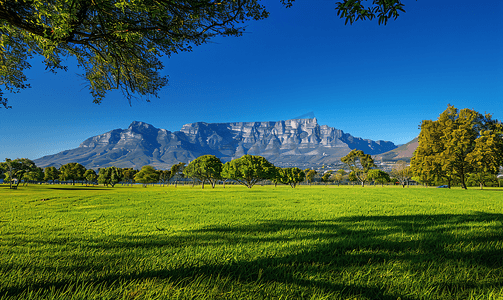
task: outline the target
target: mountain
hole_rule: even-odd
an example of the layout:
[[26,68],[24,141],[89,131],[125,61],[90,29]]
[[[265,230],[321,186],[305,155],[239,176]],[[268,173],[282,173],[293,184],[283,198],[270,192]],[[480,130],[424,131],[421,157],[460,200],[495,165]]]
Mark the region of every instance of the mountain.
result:
[[353,149],[363,150],[365,153],[374,155],[395,149],[396,145],[388,141],[375,141],[354,137],[338,129],[318,124],[316,118],[296,119],[275,122],[193,123],[184,125],[180,131],[171,132],[164,129],[159,129],[147,123],[135,121],[126,129],[116,129],[100,135],[92,137],[82,142],[78,148],[68,150],[34,160],[38,167],[58,166],[71,162],[76,162],[93,169],[111,166],[140,168],[147,164],[159,169],[165,169],[179,162],[188,162],[202,155],[209,154],[217,156],[224,162],[240,157],[245,154],[262,155],[277,166],[308,166],[335,163]]
[[375,156],[375,159],[385,161],[393,161],[404,160],[408,162],[409,162],[412,157],[415,150],[418,146],[418,136],[411,141],[406,144],[400,146],[400,147]]

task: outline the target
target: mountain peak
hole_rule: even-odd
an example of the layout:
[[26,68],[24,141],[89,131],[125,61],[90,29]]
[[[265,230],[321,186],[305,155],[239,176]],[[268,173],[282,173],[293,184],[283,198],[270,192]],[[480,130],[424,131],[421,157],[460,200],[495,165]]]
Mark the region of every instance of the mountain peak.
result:
[[248,122],[214,123],[199,122],[186,124],[179,131],[171,132],[140,121],[133,121],[126,130],[118,129],[87,139],[76,149],[64,151],[60,153],[35,160],[37,166],[60,165],[70,162],[79,162],[87,168],[100,168],[108,166],[140,168],[145,165],[151,165],[157,168],[168,168],[177,163],[191,161],[202,155],[209,154],[215,155],[225,162],[246,154],[262,155],[277,166],[290,166],[307,167],[315,165],[336,163],[353,149],[363,150],[367,154],[376,155],[397,148],[392,142],[376,141],[359,138],[326,125],[319,125],[316,117],[266,122]]
[[153,125],[140,121],[134,121],[129,125],[128,129],[137,128],[147,128],[154,127]]

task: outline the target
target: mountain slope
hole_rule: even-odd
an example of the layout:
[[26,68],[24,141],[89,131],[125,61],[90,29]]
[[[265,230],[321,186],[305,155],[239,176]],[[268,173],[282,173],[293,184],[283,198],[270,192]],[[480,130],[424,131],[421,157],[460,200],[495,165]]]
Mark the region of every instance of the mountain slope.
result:
[[315,164],[327,164],[336,162],[353,149],[359,149],[369,154],[375,155],[397,148],[392,142],[363,139],[354,137],[338,129],[318,124],[316,118],[310,119],[295,119],[275,122],[193,123],[184,125],[180,131],[172,132],[141,122],[134,121],[127,129],[118,129],[87,139],[77,148],[34,160],[38,167],[57,166],[71,162],[79,162],[87,168],[98,168],[110,166],[140,168],[144,165],[151,165],[159,169],[165,169],[178,162],[188,162],[202,155],[212,154],[220,158],[225,162],[245,154],[262,155],[277,166],[309,166]]
[[396,161],[401,160],[410,161],[414,153],[414,152],[418,146],[418,136],[411,141],[406,144],[400,146],[400,147],[375,156],[375,158],[384,161]]

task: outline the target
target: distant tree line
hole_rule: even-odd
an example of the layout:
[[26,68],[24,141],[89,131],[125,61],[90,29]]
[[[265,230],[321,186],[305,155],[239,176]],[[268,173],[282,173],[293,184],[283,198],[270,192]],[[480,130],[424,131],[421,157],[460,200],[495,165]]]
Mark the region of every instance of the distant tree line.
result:
[[150,184],[173,184],[177,186],[180,180],[192,180],[193,185],[200,184],[203,189],[207,183],[213,188],[220,182],[225,186],[226,182],[241,184],[249,188],[266,180],[274,184],[285,184],[295,188],[301,181],[311,185],[316,177],[324,184],[358,183],[363,187],[367,183],[374,185],[399,184],[405,187],[412,181],[427,185],[445,185],[449,187],[458,184],[465,189],[469,186],[477,185],[481,188],[490,185],[500,185],[497,176],[503,163],[503,127],[501,122],[492,119],[490,114],[483,115],[473,110],[467,109],[459,110],[450,105],[436,121],[426,120],[421,123],[421,132],[418,139],[419,145],[411,160],[410,166],[404,161],[397,161],[389,173],[378,168],[370,155],[355,149],[341,159],[347,169],[325,171],[322,175],[312,169],[286,168],[276,167],[262,156],[246,155],[224,163],[214,155],[203,155],[192,161],[187,165],[182,162],[171,166],[170,170],[158,170],[148,165],[138,170],[131,168],[118,168],[113,166],[99,169],[97,174],[94,169],[87,169],[79,163],[68,163],[57,168],[53,166],[44,169],[37,167],[33,161],[25,158],[10,160],[0,163],[0,175],[4,174],[4,181],[9,183],[10,188],[17,188],[22,181],[24,186],[31,182],[69,183],[73,185],[77,182],[88,185],[100,184],[113,187],[119,183],[129,185],[140,182],[145,187]]

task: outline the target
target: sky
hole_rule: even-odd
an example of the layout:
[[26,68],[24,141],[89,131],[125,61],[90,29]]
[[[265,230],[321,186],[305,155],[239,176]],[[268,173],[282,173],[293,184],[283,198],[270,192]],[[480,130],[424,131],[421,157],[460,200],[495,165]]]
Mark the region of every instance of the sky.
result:
[[179,131],[184,124],[195,122],[219,123],[286,120],[313,113],[319,124],[331,126],[357,137],[391,141],[397,144],[407,143],[418,135],[421,121],[427,119],[435,120],[450,104],[460,109],[469,108],[484,113],[491,113],[495,119],[503,120],[503,0],[486,0],[475,3],[470,0],[403,0],[406,12],[384,26],[374,21],[360,21],[348,26],[335,13],[335,0],[297,0],[292,8],[286,8],[277,0],[262,0],[271,15],[266,20],[246,22],[246,32],[240,37],[215,38],[210,43],[195,47],[192,51],[161,58],[164,64],[163,75],[169,76],[169,82],[151,102],[133,100],[131,106],[119,91],[110,92],[100,105],[95,104],[73,60],[68,60],[69,71],[55,74],[46,71],[42,63],[33,60],[31,69],[26,72],[32,87],[17,94],[4,93],[13,109],[0,109],[0,162],[7,158],[38,158],[76,147],[87,138],[119,128],[127,128],[132,121],[140,121],[171,131]]

